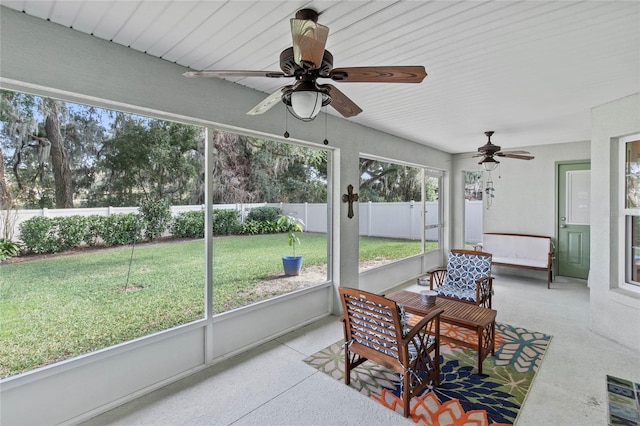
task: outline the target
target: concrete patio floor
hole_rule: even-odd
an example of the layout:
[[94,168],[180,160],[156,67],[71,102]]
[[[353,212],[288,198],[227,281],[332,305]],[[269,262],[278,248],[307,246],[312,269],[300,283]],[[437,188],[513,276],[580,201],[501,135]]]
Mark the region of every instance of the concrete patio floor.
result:
[[[84,423],[88,425],[386,425],[413,423],[304,363],[303,359],[341,338],[343,329],[337,317],[332,316],[300,329],[100,415]],[[495,277],[493,306],[498,312],[497,321],[552,335],[552,341],[517,420],[517,425],[607,425],[606,375],[611,375],[640,382],[640,355],[590,331],[588,327],[589,291],[585,281],[560,277],[547,289],[545,280],[501,274]],[[407,283],[406,289],[418,291],[425,288]]]

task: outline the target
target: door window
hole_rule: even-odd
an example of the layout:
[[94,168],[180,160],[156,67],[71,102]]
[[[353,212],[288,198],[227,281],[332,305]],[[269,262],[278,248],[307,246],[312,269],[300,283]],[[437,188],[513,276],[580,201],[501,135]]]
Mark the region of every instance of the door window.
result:
[[589,225],[590,213],[590,170],[575,170],[567,172],[566,181],[567,191],[566,195],[567,199],[566,208],[566,223],[574,225]]

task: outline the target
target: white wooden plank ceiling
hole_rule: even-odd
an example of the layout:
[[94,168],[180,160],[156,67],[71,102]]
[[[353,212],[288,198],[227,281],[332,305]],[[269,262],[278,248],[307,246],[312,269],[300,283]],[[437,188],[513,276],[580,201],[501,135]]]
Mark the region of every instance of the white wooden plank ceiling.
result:
[[[473,151],[485,142],[484,130],[495,130],[493,141],[506,149],[543,144],[589,140],[590,136],[590,108],[640,91],[640,1],[236,1],[144,1],[50,0],[20,1],[2,0],[1,5],[194,69],[279,70],[279,53],[291,45],[289,20],[300,8],[313,8],[321,13],[319,22],[331,28],[327,48],[334,56],[334,67],[382,65],[424,65],[429,75],[422,84],[334,83],[364,110],[362,114],[349,120],[453,153]],[[236,83],[270,93],[283,84],[280,79],[257,78],[236,79]]]

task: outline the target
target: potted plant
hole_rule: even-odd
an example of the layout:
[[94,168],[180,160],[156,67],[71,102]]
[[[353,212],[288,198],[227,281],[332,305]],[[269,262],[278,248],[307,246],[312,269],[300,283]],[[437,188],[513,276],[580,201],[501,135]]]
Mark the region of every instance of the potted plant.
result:
[[288,234],[288,244],[293,250],[293,256],[282,256],[282,259],[285,275],[299,275],[302,265],[302,256],[296,256],[296,245],[300,245],[300,240],[297,233],[302,233],[304,229],[304,223],[302,220],[289,215],[280,214],[278,218],[277,223],[279,229],[282,230]]

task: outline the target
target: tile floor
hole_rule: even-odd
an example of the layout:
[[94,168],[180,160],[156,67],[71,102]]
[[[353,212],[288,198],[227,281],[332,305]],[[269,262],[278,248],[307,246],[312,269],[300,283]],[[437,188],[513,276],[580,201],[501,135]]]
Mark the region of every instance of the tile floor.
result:
[[[304,358],[341,338],[342,329],[337,317],[329,317],[284,336],[105,413],[87,421],[86,425],[383,425],[409,425],[413,423],[302,362]],[[523,278],[502,274],[496,276],[493,304],[498,311],[498,321],[553,335],[553,339],[518,419],[517,425],[606,425],[608,418],[606,376],[611,375],[640,383],[640,355],[588,330],[589,292],[585,281],[559,277],[548,291],[544,279]],[[425,288],[412,284],[407,288],[418,291]]]

